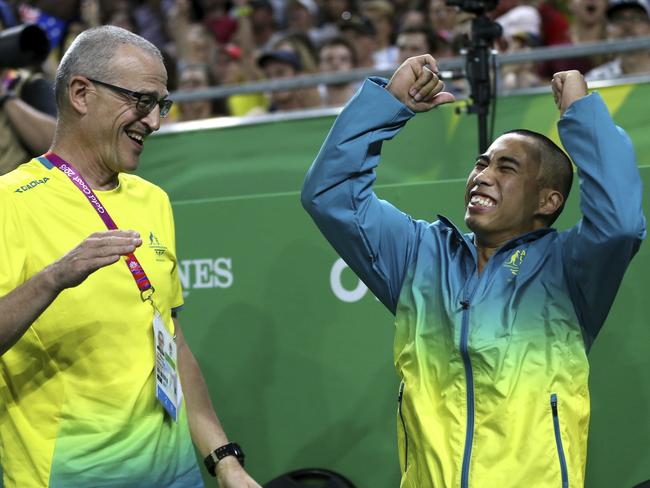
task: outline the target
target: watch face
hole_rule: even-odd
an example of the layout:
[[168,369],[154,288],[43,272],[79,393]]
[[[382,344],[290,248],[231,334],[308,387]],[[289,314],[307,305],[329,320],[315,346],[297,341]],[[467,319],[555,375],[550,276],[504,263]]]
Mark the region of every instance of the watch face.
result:
[[218,460],[220,460],[228,456],[234,456],[238,459],[239,463],[243,466],[245,457],[242,449],[238,444],[233,442],[219,448],[214,451]]
[[245,458],[243,451],[238,444],[234,443],[231,444],[232,449],[232,453],[238,460],[243,467],[244,461],[244,456]]

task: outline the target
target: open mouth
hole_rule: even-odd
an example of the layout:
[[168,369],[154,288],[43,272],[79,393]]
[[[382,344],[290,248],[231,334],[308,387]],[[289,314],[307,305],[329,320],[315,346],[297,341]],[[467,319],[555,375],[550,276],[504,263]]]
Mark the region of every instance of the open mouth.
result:
[[594,5],[587,5],[586,8],[587,13],[592,14],[596,12],[596,6]]
[[135,132],[129,131],[126,132],[126,133],[128,137],[139,145],[142,146],[144,142],[144,137],[140,134]]
[[497,206],[495,200],[487,196],[476,194],[471,196],[469,203],[471,206],[475,207],[488,208]]

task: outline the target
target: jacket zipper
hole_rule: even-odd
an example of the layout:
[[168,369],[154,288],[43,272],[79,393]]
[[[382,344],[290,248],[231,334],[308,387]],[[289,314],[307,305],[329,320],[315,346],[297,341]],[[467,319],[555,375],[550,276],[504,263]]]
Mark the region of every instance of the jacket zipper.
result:
[[460,302],[463,310],[460,350],[464,365],[466,382],[466,393],[467,417],[465,447],[463,457],[461,481],[461,488],[469,488],[469,469],[472,450],[474,423],[474,401],[473,372],[468,350],[469,322],[469,312],[470,302],[468,298]]
[[408,465],[408,435],[402,411],[402,405],[403,395],[405,384],[402,380],[400,386],[398,398],[398,410],[403,429],[405,442],[404,440],[405,447],[404,458],[405,459],[404,464],[404,472],[406,472]]
[[567,467],[561,438],[560,427],[557,404],[557,395],[552,392],[550,401],[551,405],[555,437],[557,450],[560,464],[562,481],[562,488],[569,488]]

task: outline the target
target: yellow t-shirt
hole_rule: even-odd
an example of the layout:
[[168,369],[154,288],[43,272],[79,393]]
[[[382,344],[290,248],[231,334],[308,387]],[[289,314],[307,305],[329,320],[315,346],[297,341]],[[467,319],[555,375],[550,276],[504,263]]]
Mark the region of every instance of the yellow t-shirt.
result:
[[[169,419],[155,397],[152,306],[144,301],[123,259],[92,274],[81,285],[63,291],[10,350],[0,358],[0,435],[5,487],[137,486],[141,487],[171,487],[202,486],[183,408],[176,423]],[[0,296],[5,295],[66,253],[94,232],[106,230],[104,223],[78,188],[58,169],[41,156],[0,177]],[[144,243],[135,253],[155,289],[153,298],[170,332],[174,330],[170,310],[182,306],[182,293],[178,274],[172,211],[167,195],[158,187],[134,175],[120,174],[117,189],[95,192],[119,228],[137,230]]]

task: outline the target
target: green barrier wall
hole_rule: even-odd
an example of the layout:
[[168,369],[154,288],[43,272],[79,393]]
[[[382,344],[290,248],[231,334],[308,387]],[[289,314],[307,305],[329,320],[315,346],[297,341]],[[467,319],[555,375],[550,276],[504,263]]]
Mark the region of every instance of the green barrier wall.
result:
[[[249,472],[262,483],[289,470],[312,466],[327,467],[345,474],[360,488],[392,488],[399,484],[395,431],[398,383],[392,364],[392,316],[364,288],[348,268],[337,266],[338,258],[299,205],[299,190],[302,180],[334,118],[321,118],[154,136],[147,144],[140,174],[168,190],[175,210],[180,267],[187,303],[181,317],[187,339],[200,362],[214,402],[229,435],[246,449]],[[650,263],[650,248],[646,243],[632,263],[604,329],[590,352],[592,407],[587,484],[588,488],[628,488],[650,477],[650,361],[646,278]],[[395,140],[385,144],[377,192],[417,218],[432,219],[438,211],[461,223],[464,181],[477,153],[475,118],[455,115],[452,107],[444,107],[415,118]],[[612,88],[601,91],[617,120],[634,139],[645,187],[650,187],[650,104],[650,84]],[[554,136],[557,113],[550,94],[499,99],[496,133],[521,126]],[[578,219],[576,188],[558,227],[565,228]],[[647,197],[643,209],[650,215]]]

